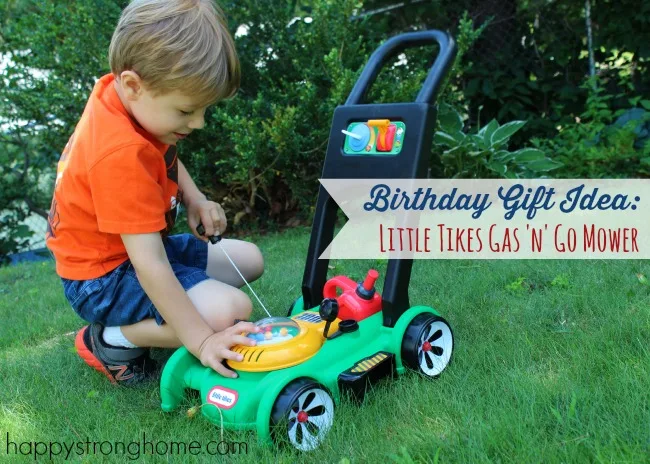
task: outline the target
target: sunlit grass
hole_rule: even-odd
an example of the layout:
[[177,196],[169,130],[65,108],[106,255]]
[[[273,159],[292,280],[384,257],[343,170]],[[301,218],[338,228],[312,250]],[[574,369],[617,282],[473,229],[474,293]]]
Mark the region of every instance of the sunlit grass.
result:
[[[645,261],[422,261],[415,261],[410,290],[411,305],[428,305],[437,309],[451,324],[456,342],[453,362],[438,380],[429,381],[411,373],[377,387],[360,408],[346,402],[336,409],[335,423],[325,443],[318,450],[302,456],[288,448],[265,448],[257,445],[255,433],[226,431],[223,439],[248,443],[248,452],[229,456],[233,462],[371,462],[507,462],[649,462],[650,445],[650,289],[637,274],[649,275],[650,267]],[[0,268],[0,461],[6,458],[6,433],[15,442],[138,441],[145,431],[147,440],[207,443],[219,438],[219,430],[199,415],[189,419],[186,411],[198,402],[190,399],[174,413],[162,413],[157,382],[130,389],[116,389],[77,358],[73,348],[74,332],[83,325],[66,302],[52,262]],[[310,231],[303,228],[254,239],[264,253],[267,271],[253,287],[273,315],[283,315],[300,293]],[[385,261],[337,261],[330,263],[330,275],[344,274],[359,281],[371,266],[384,273]],[[125,462],[125,456],[98,454],[108,462]],[[138,462],[160,462],[161,456],[143,455]],[[187,462],[188,456],[167,456],[171,462]],[[266,316],[255,303],[255,319]]]

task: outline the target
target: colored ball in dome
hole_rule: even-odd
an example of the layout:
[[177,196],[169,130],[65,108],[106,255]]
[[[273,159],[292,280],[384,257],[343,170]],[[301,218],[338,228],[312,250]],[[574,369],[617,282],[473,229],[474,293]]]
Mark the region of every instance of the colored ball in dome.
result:
[[288,332],[287,328],[283,327],[282,329],[281,327],[279,334],[284,337],[285,336],[289,333]]
[[266,340],[270,340],[272,337],[272,333],[269,331],[267,331],[264,335],[264,337]]
[[255,334],[255,337],[257,341],[263,341],[264,339],[264,334],[260,333],[256,333],[258,334]]

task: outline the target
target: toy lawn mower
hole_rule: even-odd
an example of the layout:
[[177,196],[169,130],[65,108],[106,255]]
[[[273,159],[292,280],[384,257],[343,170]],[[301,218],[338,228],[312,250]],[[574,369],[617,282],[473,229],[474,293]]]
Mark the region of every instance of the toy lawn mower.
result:
[[[230,429],[255,430],[262,443],[285,440],[300,451],[309,451],[320,445],[333,423],[336,406],[344,395],[362,401],[369,385],[381,379],[404,373],[407,367],[431,378],[438,377],[451,360],[454,343],[452,329],[436,310],[427,306],[410,306],[408,292],[413,260],[389,260],[381,296],[375,288],[379,273],[371,268],[363,281],[356,282],[344,275],[327,279],[328,259],[318,259],[332,239],[338,206],[321,185],[319,192],[302,286],[302,295],[290,308],[287,317],[268,317],[257,322],[262,331],[246,335],[257,340],[256,346],[236,346],[231,349],[243,355],[243,361],[225,361],[238,375],[237,379],[226,378],[202,364],[184,348],[178,349],[167,362],[161,378],[162,410],[173,411],[183,399],[186,389],[199,390],[203,406],[200,412],[211,421]],[[435,96],[455,57],[456,47],[452,36],[432,30],[402,34],[387,41],[373,53],[345,104],[335,109],[322,178],[425,178],[436,117]],[[414,103],[360,104],[384,63],[407,47],[437,43],[440,51]],[[212,237],[213,244],[221,239]]]

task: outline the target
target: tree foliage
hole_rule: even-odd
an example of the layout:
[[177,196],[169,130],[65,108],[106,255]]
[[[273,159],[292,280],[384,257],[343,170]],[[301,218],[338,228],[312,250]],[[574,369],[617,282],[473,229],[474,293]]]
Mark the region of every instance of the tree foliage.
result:
[[[511,121],[528,121],[511,141],[515,152],[530,135],[554,137],[559,124],[565,126],[583,113],[588,94],[582,86],[587,71],[583,3],[540,0],[449,0],[397,2],[389,0],[277,0],[265,2],[243,0],[221,2],[236,42],[242,66],[242,88],[234,99],[217,104],[208,114],[206,128],[179,144],[180,155],[202,190],[224,205],[234,230],[241,227],[263,227],[309,221],[335,107],[343,104],[371,52],[383,41],[399,32],[434,28],[452,31],[461,51],[439,100],[461,116],[465,154],[476,152],[468,145],[483,128],[481,121],[496,120],[504,128]],[[0,53],[6,63],[0,82],[1,166],[0,221],[4,230],[14,229],[28,211],[47,215],[58,157],[73,130],[96,79],[109,71],[106,55],[113,29],[128,0],[0,0]],[[609,102],[624,107],[629,98],[648,90],[648,40],[650,4],[628,0],[591,0],[600,84],[610,93],[622,96]],[[368,102],[413,101],[437,51],[434,46],[410,50],[383,69],[368,96]],[[492,161],[494,146],[479,147],[482,154],[462,166],[447,152],[454,148],[439,142],[432,151],[432,176],[480,176],[487,166],[491,175],[506,175]],[[0,255],[22,239],[0,238]],[[509,173],[517,171],[516,159],[508,157]],[[539,160],[547,156],[534,151]]]
[[[202,189],[222,203],[235,223],[261,225],[309,218],[327,143],[333,109],[343,103],[372,51],[391,35],[391,25],[372,16],[360,17],[361,4],[354,0],[334,2],[317,0],[308,2],[263,2],[247,1],[223,3],[241,60],[243,78],[241,90],[235,99],[219,103],[209,112],[206,128],[180,144],[180,153]],[[35,179],[49,178],[49,184],[35,183],[40,188],[27,191],[23,174],[15,178],[17,196],[5,198],[5,208],[11,202],[26,196],[42,213],[48,209],[53,179],[52,173],[61,150],[70,135],[97,78],[109,71],[106,54],[114,26],[126,1],[80,0],[73,2],[56,2],[49,0],[24,0],[18,4],[12,1],[13,14],[3,25],[0,52],[9,57],[10,63],[0,87],[2,114],[15,125],[3,135],[3,143],[15,145],[13,165],[18,172],[30,172]],[[432,61],[435,48],[410,51],[408,62],[382,73],[371,90],[368,101],[408,101],[414,98]]]

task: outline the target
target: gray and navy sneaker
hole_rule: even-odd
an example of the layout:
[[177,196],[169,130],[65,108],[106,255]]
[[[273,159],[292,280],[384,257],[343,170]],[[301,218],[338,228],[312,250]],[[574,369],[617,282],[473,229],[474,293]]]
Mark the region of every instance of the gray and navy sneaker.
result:
[[105,343],[102,336],[104,328],[100,323],[93,323],[81,329],[76,335],[75,346],[78,354],[87,364],[106,376],[114,385],[134,385],[154,375],[157,371],[156,362],[149,357],[149,350],[144,348],[134,348],[116,347]]

